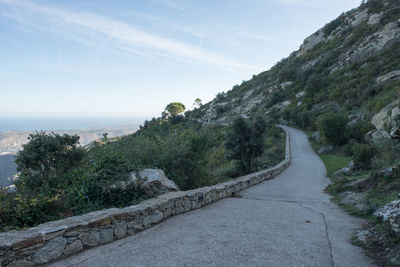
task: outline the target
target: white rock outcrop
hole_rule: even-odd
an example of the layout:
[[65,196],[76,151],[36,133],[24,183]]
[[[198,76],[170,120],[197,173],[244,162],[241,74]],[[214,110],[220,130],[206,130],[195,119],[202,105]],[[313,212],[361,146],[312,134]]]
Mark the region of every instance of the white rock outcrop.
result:
[[379,112],[373,117],[371,122],[375,127],[377,130],[382,131],[390,131],[391,128],[396,126],[396,122],[400,117],[400,113],[399,100],[396,100],[386,106]]
[[382,15],[378,14],[374,14],[370,16],[368,22],[366,22],[370,25],[374,25],[379,23],[380,21],[380,16]]
[[376,216],[386,222],[396,234],[400,234],[400,200],[396,200],[388,204],[377,210],[374,214]]

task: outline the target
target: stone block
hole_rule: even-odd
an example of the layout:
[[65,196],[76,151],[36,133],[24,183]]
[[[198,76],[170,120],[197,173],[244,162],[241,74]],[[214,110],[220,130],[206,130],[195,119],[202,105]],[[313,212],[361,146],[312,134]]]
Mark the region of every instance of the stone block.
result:
[[33,255],[32,258],[33,262],[37,264],[42,264],[47,263],[56,259],[60,257],[62,254],[67,244],[67,240],[65,238],[61,237],[56,237],[58,238],[53,239],[48,242]]
[[100,237],[99,232],[95,231],[90,231],[92,232],[87,232],[81,233],[78,237],[82,242],[83,246],[88,247],[93,247],[98,245]]
[[111,228],[107,228],[109,229],[105,229],[101,231],[100,230],[99,237],[99,244],[103,244],[108,243],[113,241],[114,237],[114,230]]
[[74,254],[82,250],[83,250],[83,246],[81,241],[78,239],[76,239],[76,240],[69,244],[68,243],[64,251],[64,255],[69,255]]
[[124,221],[116,221],[115,224],[114,234],[117,239],[120,239],[126,236],[127,228],[126,222]]

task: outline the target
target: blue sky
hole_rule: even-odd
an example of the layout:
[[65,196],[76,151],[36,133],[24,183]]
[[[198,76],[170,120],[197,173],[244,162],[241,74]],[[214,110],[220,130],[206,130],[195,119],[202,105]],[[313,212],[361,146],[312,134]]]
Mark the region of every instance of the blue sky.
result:
[[266,70],[298,48],[305,38],[342,13],[359,5],[361,0],[134,0],[125,1],[105,0],[70,0],[66,1],[32,0],[0,0],[0,117],[70,117],[157,116],[169,102],[180,101],[189,107],[198,96],[205,102],[209,101],[219,92],[228,90],[255,74]]

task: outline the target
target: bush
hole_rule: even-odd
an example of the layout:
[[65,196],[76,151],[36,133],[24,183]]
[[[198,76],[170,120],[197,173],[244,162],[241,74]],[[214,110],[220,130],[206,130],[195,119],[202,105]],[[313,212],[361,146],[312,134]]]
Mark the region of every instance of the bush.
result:
[[247,120],[241,117],[236,118],[233,123],[232,130],[229,134],[226,143],[226,147],[230,152],[229,158],[237,160],[237,167],[243,174],[248,173],[255,169],[257,166],[257,158],[263,154],[264,150],[264,136],[266,129],[267,124],[265,120],[260,116],[256,116],[254,120],[251,123]]
[[53,133],[48,133],[41,131],[34,134],[30,134],[28,138],[29,142],[23,146],[22,150],[18,152],[15,160],[17,165],[17,169],[20,173],[20,177],[16,183],[17,187],[25,187],[30,190],[37,190],[46,191],[55,189],[61,181],[63,176],[71,169],[77,166],[84,156],[85,152],[83,148],[78,147],[79,141],[79,136],[75,135],[61,135]]
[[362,144],[354,144],[353,147],[353,160],[356,165],[362,169],[370,169],[374,157],[375,157],[377,153],[377,149],[373,146],[366,145]]
[[322,137],[330,144],[335,146],[339,146],[346,143],[347,139],[347,119],[344,115],[337,113],[328,113],[321,116],[317,123],[318,129]]
[[343,24],[342,18],[340,17],[337,18],[324,26],[323,31],[325,35],[325,36],[329,36],[333,31]]

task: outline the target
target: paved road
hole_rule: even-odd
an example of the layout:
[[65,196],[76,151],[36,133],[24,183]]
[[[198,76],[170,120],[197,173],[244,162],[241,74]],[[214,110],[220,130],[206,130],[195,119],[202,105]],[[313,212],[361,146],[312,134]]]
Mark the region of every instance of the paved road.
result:
[[170,218],[164,222],[136,235],[99,247],[84,252],[75,256],[56,263],[51,266],[228,266],[373,266],[372,261],[365,256],[360,248],[351,245],[350,239],[354,230],[360,227],[361,221],[344,213],[340,208],[330,201],[330,197],[322,191],[329,181],[325,176],[326,171],[322,162],[313,151],[304,133],[295,129],[287,128],[291,138],[292,164],[286,171],[276,178],[241,192],[243,198],[228,198],[204,208]]

